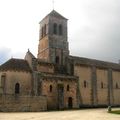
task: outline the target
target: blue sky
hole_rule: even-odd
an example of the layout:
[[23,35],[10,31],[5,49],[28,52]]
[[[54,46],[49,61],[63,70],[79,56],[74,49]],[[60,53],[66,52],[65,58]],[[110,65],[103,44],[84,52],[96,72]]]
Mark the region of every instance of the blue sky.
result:
[[[69,19],[68,22],[68,37],[70,53],[71,55],[96,59],[107,61],[116,62],[120,59],[120,52],[119,54],[120,49],[119,44],[120,46],[120,0],[55,0],[54,9],[64,16]],[[12,57],[17,58],[24,58],[25,54],[29,48],[32,53],[36,56],[38,51],[39,29],[39,21],[45,16],[53,10],[52,0],[0,0],[0,64],[4,63],[4,62]]]

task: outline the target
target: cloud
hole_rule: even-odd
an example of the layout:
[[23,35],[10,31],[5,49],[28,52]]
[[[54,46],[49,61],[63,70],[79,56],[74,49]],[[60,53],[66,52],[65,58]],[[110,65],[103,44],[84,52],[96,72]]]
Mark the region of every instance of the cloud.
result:
[[24,59],[25,53],[26,52],[20,52],[16,51],[18,52],[13,52],[10,48],[2,47],[0,47],[0,65],[7,61],[8,59],[13,58],[17,58]]
[[0,64],[2,64],[3,63],[11,57],[11,49],[3,47],[1,47],[0,50]]
[[[68,40],[70,49],[70,53],[75,56],[79,56],[83,57],[92,58],[109,61],[116,62],[117,62],[120,57],[119,50],[120,52],[120,46],[119,48],[120,40],[120,0],[65,0],[56,0],[55,3],[55,10],[57,11],[64,16],[69,19],[68,22]],[[0,51],[2,51],[2,49],[12,48],[8,50],[3,50],[3,52],[0,52],[1,58],[3,62],[5,58],[9,58],[12,56],[23,57],[23,55],[27,48],[31,49],[35,55],[37,54],[39,34],[39,27],[38,22],[52,10],[52,2],[51,2],[47,0],[41,1],[43,0],[35,0],[37,1],[31,0],[32,1],[26,0],[17,1],[13,0],[9,1],[9,0],[3,0],[5,1],[0,1],[0,14],[1,12],[0,33],[1,33],[0,38],[2,40],[0,44],[1,46],[5,46],[8,48],[4,48],[0,49]],[[8,4],[6,4],[6,1],[7,1]],[[27,5],[27,10],[26,8]]]
[[[116,0],[115,1],[111,0],[110,1],[104,0],[92,0],[92,2],[85,2],[88,0],[85,0],[84,4],[83,5],[83,16],[81,21],[79,17],[78,18],[78,19],[74,25],[77,28],[71,36],[70,45],[71,51],[72,54],[80,56],[93,58],[107,61],[118,62],[119,58],[120,60],[120,55],[119,53],[120,49],[119,44],[120,46],[120,11],[120,1]],[[81,13],[79,14],[82,14],[82,10]]]

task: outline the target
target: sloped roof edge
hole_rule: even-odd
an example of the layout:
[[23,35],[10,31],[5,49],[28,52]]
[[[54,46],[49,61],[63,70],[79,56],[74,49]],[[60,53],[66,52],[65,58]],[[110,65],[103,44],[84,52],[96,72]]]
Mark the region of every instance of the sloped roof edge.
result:
[[22,71],[31,72],[31,69],[27,61],[23,59],[20,59],[12,58],[10,59],[0,66],[0,71],[6,71],[10,70],[17,71]]
[[43,18],[39,23],[45,19],[47,17],[52,16],[63,19],[68,20],[68,19],[61,15],[61,14],[54,10],[53,10]]
[[82,64],[86,65],[95,66],[103,68],[108,68],[106,69],[110,68],[113,69],[120,70],[120,64],[110,62],[104,61],[93,59],[81,57],[73,56],[69,56],[70,59],[75,61],[73,62],[76,64]]

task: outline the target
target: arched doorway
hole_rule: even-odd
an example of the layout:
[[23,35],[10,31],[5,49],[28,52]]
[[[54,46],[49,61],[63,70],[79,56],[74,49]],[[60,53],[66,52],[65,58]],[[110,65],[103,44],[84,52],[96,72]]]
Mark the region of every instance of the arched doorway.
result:
[[15,86],[15,94],[19,94],[20,92],[20,87],[19,83],[16,83]]
[[69,97],[68,100],[68,107],[70,110],[73,106],[73,101],[72,97]]
[[59,56],[56,56],[55,62],[57,63],[55,64],[59,64]]

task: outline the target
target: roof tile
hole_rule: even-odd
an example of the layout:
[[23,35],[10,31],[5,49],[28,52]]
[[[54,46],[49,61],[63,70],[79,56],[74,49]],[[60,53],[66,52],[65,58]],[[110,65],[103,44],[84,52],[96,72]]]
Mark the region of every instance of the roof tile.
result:
[[27,61],[23,59],[18,59],[12,58],[10,59],[6,62],[0,66],[0,71],[5,71],[9,70],[22,71],[31,72],[31,71],[30,67]]

